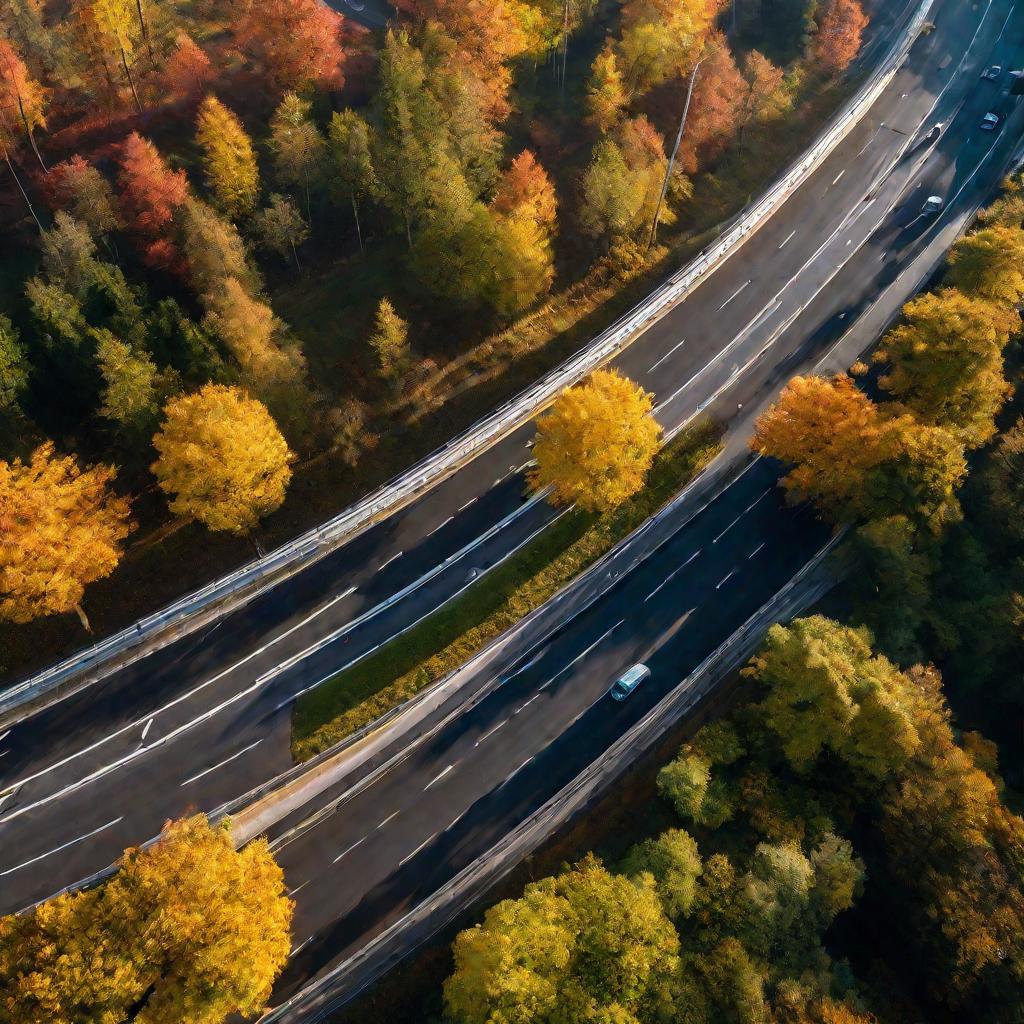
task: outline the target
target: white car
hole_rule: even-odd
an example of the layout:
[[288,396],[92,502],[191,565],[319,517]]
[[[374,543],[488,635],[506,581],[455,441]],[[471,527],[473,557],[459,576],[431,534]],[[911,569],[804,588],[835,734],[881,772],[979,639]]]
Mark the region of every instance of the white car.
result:
[[616,701],[623,701],[632,694],[639,685],[652,674],[650,670],[645,664],[636,664],[627,670],[613,685],[609,691],[609,695]]
[[990,112],[985,114],[980,123],[981,130],[986,131],[994,131],[999,125],[1001,121],[1001,117],[993,112]]

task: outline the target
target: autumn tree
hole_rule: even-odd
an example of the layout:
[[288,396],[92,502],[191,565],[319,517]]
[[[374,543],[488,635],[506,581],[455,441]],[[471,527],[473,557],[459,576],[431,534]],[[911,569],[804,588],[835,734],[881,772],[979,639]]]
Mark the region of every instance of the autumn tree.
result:
[[344,56],[340,43],[341,17],[317,0],[266,0],[266,2],[237,5],[240,15],[233,25],[235,42],[279,93],[314,85],[326,88],[340,89],[344,81],[342,71]]
[[603,134],[609,132],[620,120],[629,98],[624,83],[615,50],[609,41],[594,60],[587,89],[587,121]]
[[625,80],[633,93],[642,93],[665,81],[674,74],[688,72],[698,58],[705,38],[712,27],[720,5],[718,0],[628,0],[623,6],[621,39],[619,45],[620,62]]
[[813,49],[814,60],[827,74],[837,74],[845,70],[852,62],[860,50],[863,34],[869,20],[858,0],[825,0],[823,15],[814,38]]
[[261,291],[261,279],[249,260],[245,245],[233,223],[217,213],[212,207],[198,200],[190,199],[178,209],[175,219],[176,234],[180,236],[182,249],[188,254],[187,275],[195,291],[203,302],[207,303],[206,297],[221,290],[222,282],[229,278],[235,278],[249,294],[256,295]]
[[788,384],[777,403],[759,418],[751,444],[753,450],[794,465],[781,482],[795,500],[812,499],[828,516],[843,522],[902,514],[937,531],[960,514],[955,492],[966,472],[962,446],[943,428],[919,424],[911,417],[878,407],[844,374],[829,380],[816,377],[795,377]]
[[157,407],[156,395],[158,376],[157,367],[145,352],[134,351],[131,346],[116,337],[108,329],[100,329],[94,332],[97,360],[104,383],[101,412],[103,416],[125,426],[146,426],[156,413]]
[[183,257],[171,238],[172,224],[175,214],[185,203],[189,196],[189,187],[184,171],[170,169],[152,143],[133,132],[127,138],[121,146],[119,176],[120,200],[127,227],[140,241],[143,259],[151,266],[180,271]]
[[57,211],[52,228],[41,233],[41,250],[43,270],[49,282],[57,285],[79,300],[84,299],[86,292],[95,280],[99,268],[95,241],[85,226],[63,211]]
[[1024,296],[1024,228],[996,225],[969,234],[957,241],[949,255],[946,279],[952,287],[970,296],[1010,306],[1019,304]]
[[496,1020],[628,1022],[657,1019],[668,1010],[670,982],[678,966],[679,939],[660,904],[651,875],[641,875],[636,881],[609,873],[596,859],[587,858],[572,870],[528,884],[520,900],[505,900],[486,912],[482,925],[461,932],[454,943],[454,970],[443,987],[448,1013],[461,1024],[484,1024]]
[[234,220],[247,216],[254,210],[260,191],[259,175],[255,153],[250,140],[238,118],[211,93],[200,105],[196,125],[196,141],[203,153],[203,165],[207,183],[215,198],[217,205]]
[[193,394],[173,398],[164,408],[164,421],[152,442],[159,456],[152,469],[162,490],[171,497],[170,509],[176,515],[197,520],[213,531],[250,532],[262,518],[282,505],[290,478],[292,455],[277,426],[263,404],[236,388],[210,384]]
[[8,413],[16,408],[21,394],[28,384],[29,368],[24,348],[19,341],[19,333],[9,318],[0,313],[0,414]]
[[47,98],[46,90],[32,77],[25,64],[9,41],[0,36],[0,108],[17,111],[17,115],[25,134],[42,169],[46,172],[47,168],[38,149],[34,134],[35,130],[46,126],[45,114]]
[[369,338],[369,345],[373,354],[377,374],[382,378],[392,380],[401,375],[409,365],[411,358],[408,340],[408,323],[399,316],[388,298],[384,297],[380,302],[376,312],[374,329]]
[[311,220],[311,190],[322,179],[326,150],[326,143],[311,115],[311,104],[290,91],[284,97],[272,116],[270,123],[271,135],[270,146],[274,156],[275,171],[278,181],[285,185],[300,188],[304,194],[307,219]]
[[878,384],[907,407],[921,422],[948,427],[968,448],[979,447],[995,434],[994,419],[1010,390],[1003,376],[1002,350],[1008,339],[1008,320],[1003,310],[980,298],[971,298],[953,288],[920,295],[904,307],[901,323],[884,337],[873,359],[887,368]]
[[299,349],[284,338],[284,326],[267,303],[249,294],[235,277],[223,279],[219,288],[204,297],[208,310],[204,324],[217,334],[238,362],[245,382],[262,397],[267,398],[279,387],[300,385],[305,374],[305,362]]
[[[623,122],[614,137],[606,136],[597,142],[591,162],[582,179],[582,203],[579,216],[582,228],[588,235],[608,241],[649,230],[660,193],[667,163],[662,140],[645,116]],[[663,223],[672,223],[671,211],[665,210],[661,218]]]
[[615,371],[598,370],[586,382],[562,393],[549,411],[537,421],[537,437],[532,451],[537,464],[530,474],[531,485],[537,489],[551,487],[553,501],[558,504],[575,504],[587,510],[603,512],[615,507],[641,489],[658,450],[661,429],[652,415],[652,396]]
[[297,269],[301,269],[297,249],[309,236],[309,228],[301,213],[288,198],[273,193],[270,197],[270,204],[256,214],[255,225],[262,245],[266,248],[278,253],[287,261],[289,254],[293,257]]
[[293,902],[287,898],[283,875],[263,838],[235,851],[227,826],[211,826],[203,815],[166,824],[155,845],[126,851],[116,874],[96,888],[63,894],[40,905],[30,913],[0,918],[0,982],[9,1018],[27,1024],[70,1024],[87,1019],[122,1024],[137,1021],[188,1021],[194,1024],[219,1024],[232,1016],[257,1014],[267,1002],[273,982],[288,959]]
[[76,611],[85,629],[91,629],[81,603],[86,585],[107,576],[115,569],[121,557],[122,543],[134,527],[129,519],[129,500],[114,495],[109,487],[117,472],[112,466],[98,465],[81,470],[73,456],[56,456],[51,442],[38,446],[27,463],[15,458],[11,463],[0,461],[0,584],[0,616],[20,624],[42,616]]
[[110,54],[120,63],[138,112],[142,114],[142,106],[132,69],[137,47],[143,35],[135,0],[77,0],[76,11],[87,40],[99,50],[106,74],[109,78],[111,73],[107,61]]
[[743,124],[762,124],[772,120],[782,114],[790,100],[787,89],[785,71],[756,50],[752,50],[746,55],[742,73],[747,87],[742,116]]
[[1019,419],[999,439],[983,472],[983,484],[996,519],[1002,529],[1018,542],[1024,542],[1024,518],[1020,514],[1020,509],[1024,507],[1024,419]]
[[47,191],[55,208],[64,211],[88,227],[94,238],[99,239],[104,238],[121,226],[121,218],[111,186],[95,167],[80,156],[76,155],[52,167],[46,182]]
[[760,706],[766,725],[778,735],[788,761],[799,771],[807,770],[825,751],[839,758],[855,772],[874,779],[885,779],[907,762],[921,743],[915,724],[914,707],[908,696],[912,684],[886,658],[874,654],[868,632],[841,626],[819,615],[796,620],[789,626],[775,625],[770,629],[761,648],[746,671],[768,690]]
[[165,60],[161,75],[161,82],[164,88],[170,95],[182,100],[194,101],[207,89],[216,74],[205,51],[184,31],[179,30],[176,36],[174,46]]
[[370,144],[370,130],[366,121],[357,112],[347,109],[332,115],[328,133],[328,157],[329,163],[327,171],[331,191],[336,200],[350,203],[356,227],[360,250],[363,251],[363,237],[359,214],[360,204],[377,193],[379,187],[373,165]]

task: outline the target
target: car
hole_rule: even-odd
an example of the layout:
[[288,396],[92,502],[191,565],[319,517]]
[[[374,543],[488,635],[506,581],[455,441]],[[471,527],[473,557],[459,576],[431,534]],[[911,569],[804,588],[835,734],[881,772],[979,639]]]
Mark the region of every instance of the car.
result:
[[933,125],[929,130],[925,137],[925,141],[932,142],[939,138],[944,128],[944,123],[940,122]]
[[944,200],[942,197],[933,195],[928,198],[925,203],[922,210],[922,215],[933,215],[941,211],[944,207]]
[[609,694],[615,701],[623,701],[631,695],[640,684],[651,675],[650,669],[645,664],[635,664],[619,677],[609,690]]
[[1002,67],[998,65],[994,65],[987,68],[982,72],[981,77],[983,80],[990,81],[997,81],[1001,78],[1003,71]]
[[985,114],[980,123],[981,130],[988,131],[994,131],[1001,122],[1001,118],[997,113],[989,112]]

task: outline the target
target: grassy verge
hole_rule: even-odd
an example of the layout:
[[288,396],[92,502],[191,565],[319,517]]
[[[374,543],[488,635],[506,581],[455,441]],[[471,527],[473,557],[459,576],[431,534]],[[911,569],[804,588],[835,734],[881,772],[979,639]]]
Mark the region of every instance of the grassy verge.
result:
[[464,594],[362,662],[338,674],[297,703],[293,718],[292,751],[296,761],[306,760],[370,722],[462,664],[477,651],[544,602],[646,520],[701,471],[720,450],[720,430],[713,424],[704,421],[679,434],[658,456],[644,490],[611,512],[600,516],[573,510],[506,562],[490,572]]

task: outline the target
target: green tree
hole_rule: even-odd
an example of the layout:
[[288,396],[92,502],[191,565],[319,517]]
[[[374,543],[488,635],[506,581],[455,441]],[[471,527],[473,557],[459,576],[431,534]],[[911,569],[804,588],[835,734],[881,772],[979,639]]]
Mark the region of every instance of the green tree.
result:
[[271,194],[270,205],[257,213],[255,223],[262,245],[266,248],[278,253],[287,261],[290,252],[297,269],[301,269],[297,249],[309,236],[309,227],[300,212],[290,200],[278,194]]
[[910,409],[921,422],[948,427],[967,447],[974,448],[986,443],[995,433],[994,419],[1011,389],[1003,377],[1002,350],[1008,340],[1007,319],[1003,311],[984,299],[972,298],[954,289],[920,295],[904,307],[902,322],[885,336],[874,358],[888,368],[879,385]]
[[202,151],[203,166],[207,183],[219,206],[226,214],[235,219],[250,215],[257,203],[260,191],[259,173],[254,148],[238,117],[219,101],[214,95],[209,94],[199,107],[196,124],[196,141]]
[[333,113],[328,132],[329,179],[331,191],[336,201],[350,203],[357,231],[360,249],[363,252],[363,237],[359,214],[360,204],[378,193],[379,187],[371,155],[370,130],[366,121],[357,112],[348,109]]
[[311,190],[321,181],[324,172],[327,144],[311,116],[311,103],[289,91],[284,97],[272,116],[270,123],[271,132],[270,145],[274,158],[276,176],[283,185],[301,188],[304,192],[307,219],[311,221]]
[[654,838],[645,840],[630,851],[622,865],[623,872],[630,876],[636,876],[645,871],[654,877],[661,902],[668,916],[674,920],[689,913],[695,898],[698,879],[702,871],[702,861],[695,840],[682,829],[671,829]]
[[98,329],[95,333],[97,359],[104,382],[101,413],[105,417],[126,426],[144,427],[150,424],[157,410],[157,393],[158,369],[147,354],[133,351],[129,345],[115,337],[108,329]]
[[95,279],[98,266],[95,243],[87,227],[63,211],[58,211],[55,216],[53,228],[41,234],[42,264],[46,278],[52,284],[57,285],[80,301]]
[[392,380],[400,376],[408,368],[411,358],[408,340],[408,323],[399,316],[388,298],[384,297],[380,302],[376,312],[374,329],[369,338],[369,344],[374,356],[376,371],[380,377]]
[[29,368],[24,349],[19,342],[19,333],[8,317],[0,314],[0,413],[9,412],[16,408],[21,394],[28,385]]
[[455,969],[443,988],[449,1014],[463,1024],[484,1024],[496,1020],[586,1024],[616,1024],[651,1019],[667,1009],[669,982],[678,968],[678,939],[659,902],[652,879],[643,875],[636,881],[610,874],[599,862],[589,857],[569,872],[528,885],[521,899],[504,901],[488,911],[481,926],[461,932],[454,944]]
[[608,511],[640,490],[658,450],[661,429],[652,414],[652,396],[616,371],[597,370],[583,383],[562,393],[548,412],[537,420],[537,436],[533,449],[536,465],[530,472],[530,485],[538,489],[550,487],[552,501],[558,504],[574,504],[591,511]]
[[1024,227],[996,225],[969,234],[960,239],[950,252],[947,279],[952,287],[970,296],[1007,305],[1017,305],[1024,296]]
[[587,121],[602,133],[607,133],[618,123],[629,98],[627,94],[614,49],[609,41],[594,60],[587,90]]
[[853,770],[866,778],[883,779],[905,764],[921,743],[908,694],[912,684],[886,659],[873,653],[868,632],[841,626],[818,615],[793,621],[789,626],[774,625],[744,673],[758,680],[768,691],[760,706],[766,724],[779,738],[788,761],[800,772],[810,769],[817,758],[826,750],[841,758]]

